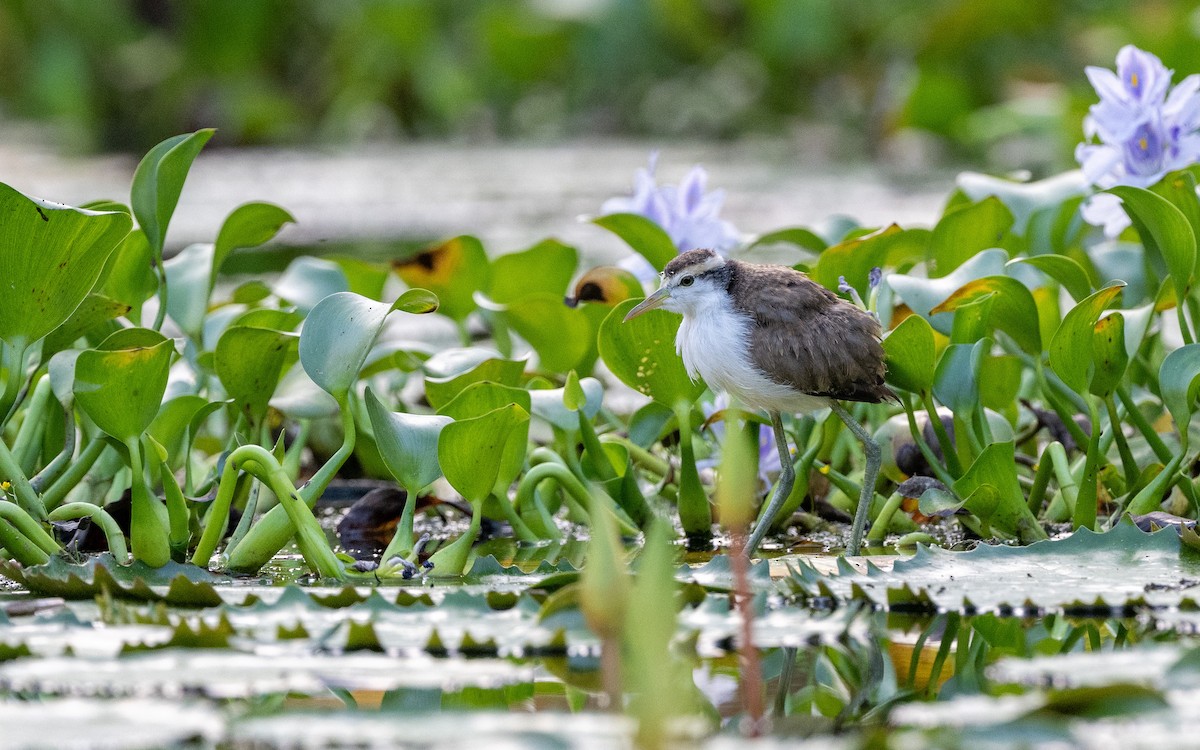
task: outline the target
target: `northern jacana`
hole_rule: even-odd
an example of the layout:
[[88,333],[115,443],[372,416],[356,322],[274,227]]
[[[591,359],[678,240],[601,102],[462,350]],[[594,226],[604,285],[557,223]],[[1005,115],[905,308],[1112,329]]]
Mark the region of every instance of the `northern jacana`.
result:
[[710,249],[694,249],[673,258],[663,270],[660,288],[628,312],[625,321],[658,307],[683,316],[675,345],[691,378],[700,377],[715,391],[724,391],[747,408],[765,410],[771,417],[782,466],[778,486],[746,545],[746,555],[753,554],[793,487],[794,469],[782,421],[781,413],[806,413],[830,407],[863,444],[867,462],[847,552],[857,555],[880,466],[881,450],[867,431],[838,401],[878,402],[897,399],[883,381],[886,369],[877,318],[842,299],[802,273],[785,266],[752,264],[725,258]]

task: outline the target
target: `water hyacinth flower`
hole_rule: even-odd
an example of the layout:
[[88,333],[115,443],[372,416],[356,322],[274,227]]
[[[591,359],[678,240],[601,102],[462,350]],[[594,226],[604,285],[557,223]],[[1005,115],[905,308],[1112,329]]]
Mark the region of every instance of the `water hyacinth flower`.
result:
[[[667,234],[680,252],[698,248],[710,248],[723,255],[737,246],[741,236],[731,223],[720,219],[719,213],[724,200],[724,191],[716,190],[706,193],[707,173],[700,165],[694,165],[679,185],[658,185],[655,176],[658,153],[654,151],[650,157],[648,167],[637,171],[633,195],[610,198],[603,203],[601,210],[603,214],[626,213],[641,215],[658,224]],[[632,256],[619,264],[644,282],[654,279],[658,273],[642,256]]]
[[[1118,51],[1116,72],[1104,68],[1088,67],[1085,72],[1100,98],[1089,110],[1083,124],[1086,141],[1078,145],[1075,154],[1086,180],[1099,189],[1125,185],[1148,188],[1169,172],[1200,161],[1200,76],[1190,75],[1170,89],[1171,73],[1156,56],[1129,45]],[[1086,221],[1103,227],[1106,236],[1115,237],[1131,224],[1117,197],[1098,193],[1087,200],[1081,210]]]

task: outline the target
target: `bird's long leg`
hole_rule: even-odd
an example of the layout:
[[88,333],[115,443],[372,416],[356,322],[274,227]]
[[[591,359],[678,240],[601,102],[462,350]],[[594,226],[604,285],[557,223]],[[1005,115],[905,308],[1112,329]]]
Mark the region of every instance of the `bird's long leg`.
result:
[[745,546],[745,555],[751,558],[766,534],[783,504],[790,494],[794,485],[795,473],[780,412],[771,410],[770,414],[780,459],[781,469],[777,487],[765,511],[760,514],[760,518]]
[[866,457],[866,466],[863,478],[861,494],[855,513],[850,537],[846,551],[847,555],[855,556],[859,553],[869,511],[874,496],[875,486],[881,463],[881,449],[866,429],[836,401],[831,401],[831,408],[855,435],[862,444]]

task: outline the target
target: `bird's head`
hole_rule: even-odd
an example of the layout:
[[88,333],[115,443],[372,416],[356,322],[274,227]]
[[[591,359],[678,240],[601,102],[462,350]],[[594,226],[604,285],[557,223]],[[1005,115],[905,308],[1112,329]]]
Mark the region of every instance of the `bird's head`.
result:
[[669,262],[661,273],[662,281],[658,289],[630,311],[623,320],[627,321],[649,310],[661,308],[668,311],[686,315],[693,314],[702,308],[722,299],[726,292],[729,279],[729,272],[726,259],[711,249],[696,249],[681,254]]

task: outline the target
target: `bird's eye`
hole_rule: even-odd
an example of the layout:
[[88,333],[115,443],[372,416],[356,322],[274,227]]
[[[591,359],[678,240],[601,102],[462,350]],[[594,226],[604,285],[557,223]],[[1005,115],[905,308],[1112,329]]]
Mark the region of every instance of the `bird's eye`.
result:
[[690,276],[685,276],[680,280],[679,285],[686,287],[691,286],[694,282],[694,277],[689,275]]

